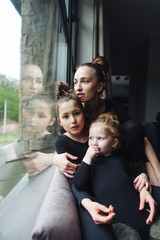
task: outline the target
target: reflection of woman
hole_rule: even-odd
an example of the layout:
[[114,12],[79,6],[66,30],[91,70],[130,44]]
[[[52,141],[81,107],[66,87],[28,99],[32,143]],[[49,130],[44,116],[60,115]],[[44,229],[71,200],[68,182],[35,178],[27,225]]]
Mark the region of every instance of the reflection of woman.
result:
[[34,94],[39,92],[42,91],[43,87],[43,75],[41,70],[39,66],[35,65],[28,64],[24,65],[23,65],[21,69],[21,75],[20,90],[22,94]]

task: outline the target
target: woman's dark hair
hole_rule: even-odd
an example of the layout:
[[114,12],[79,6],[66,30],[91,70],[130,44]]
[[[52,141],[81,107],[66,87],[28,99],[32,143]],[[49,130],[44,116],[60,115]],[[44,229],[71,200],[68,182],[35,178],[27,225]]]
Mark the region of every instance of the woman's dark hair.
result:
[[94,69],[96,73],[98,81],[98,83],[103,82],[105,81],[104,76],[104,72],[103,74],[102,68],[100,64],[95,64],[91,62],[87,62],[89,63],[84,63],[78,66],[76,69],[80,69],[78,68],[86,66]]
[[[109,69],[109,63],[107,59],[103,56],[99,56],[95,57],[92,61],[92,63],[100,65],[100,67],[102,68],[102,72],[103,70],[105,74],[107,74]],[[98,62],[101,61],[101,63]]]

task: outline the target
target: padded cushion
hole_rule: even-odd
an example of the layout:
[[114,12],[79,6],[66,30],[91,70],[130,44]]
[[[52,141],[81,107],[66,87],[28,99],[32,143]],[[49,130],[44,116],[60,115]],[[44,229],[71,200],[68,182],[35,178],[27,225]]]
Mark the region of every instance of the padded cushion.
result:
[[77,209],[76,202],[73,196],[68,182],[65,176],[56,168],[55,173],[52,180],[45,198],[38,215],[37,220],[32,233],[32,240],[52,239],[71,240],[75,239],[78,240],[82,240],[80,226],[79,218]]

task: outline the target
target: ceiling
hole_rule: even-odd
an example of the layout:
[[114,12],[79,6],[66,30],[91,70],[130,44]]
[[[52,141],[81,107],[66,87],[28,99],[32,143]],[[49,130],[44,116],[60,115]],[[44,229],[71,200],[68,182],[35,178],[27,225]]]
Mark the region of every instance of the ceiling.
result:
[[110,54],[112,71],[114,75],[120,74],[125,75],[129,75],[132,68],[135,62],[138,47],[142,44],[144,40],[153,35],[160,35],[160,0],[108,0],[106,12],[108,12],[109,31],[110,49]]

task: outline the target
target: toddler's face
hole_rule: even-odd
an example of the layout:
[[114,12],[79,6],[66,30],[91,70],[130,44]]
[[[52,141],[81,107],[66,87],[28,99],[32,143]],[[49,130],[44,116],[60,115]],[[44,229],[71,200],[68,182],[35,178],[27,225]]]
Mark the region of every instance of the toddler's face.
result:
[[104,131],[104,127],[103,123],[96,123],[91,126],[89,132],[89,146],[92,146],[98,148],[99,152],[99,155],[103,155],[106,156],[111,154],[113,147],[115,147],[117,144],[111,135],[106,131]]

